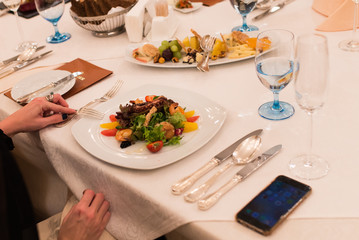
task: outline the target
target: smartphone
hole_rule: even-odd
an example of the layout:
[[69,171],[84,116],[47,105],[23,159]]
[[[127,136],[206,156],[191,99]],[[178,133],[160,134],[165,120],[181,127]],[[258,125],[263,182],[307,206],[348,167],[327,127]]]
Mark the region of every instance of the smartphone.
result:
[[256,196],[243,208],[236,214],[236,221],[264,235],[269,235],[311,192],[311,187],[288,177],[280,175],[265,188]]

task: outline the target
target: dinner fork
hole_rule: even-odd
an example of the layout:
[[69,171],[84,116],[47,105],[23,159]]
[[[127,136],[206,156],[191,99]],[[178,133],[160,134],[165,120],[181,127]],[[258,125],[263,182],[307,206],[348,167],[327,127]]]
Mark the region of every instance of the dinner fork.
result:
[[97,110],[91,108],[85,107],[83,107],[79,109],[75,114],[69,115],[65,121],[56,124],[53,126],[60,128],[66,126],[71,120],[79,117],[80,116],[81,116],[102,120],[105,114]]
[[201,71],[204,72],[208,72],[209,70],[208,62],[216,40],[216,38],[215,36],[211,36],[203,45],[201,41],[201,48],[205,51],[206,55],[206,56],[205,60],[197,64],[197,68]]
[[121,87],[124,81],[119,79],[110,90],[101,97],[93,100],[82,107],[83,108],[85,108],[93,105],[97,103],[104,102],[112,98],[118,92]]

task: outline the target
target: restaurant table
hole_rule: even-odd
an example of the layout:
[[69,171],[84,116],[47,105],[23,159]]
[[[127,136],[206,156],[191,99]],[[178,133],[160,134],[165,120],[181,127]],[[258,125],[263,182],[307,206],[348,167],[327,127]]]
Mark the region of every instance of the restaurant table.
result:
[[[45,213],[50,214],[60,210],[66,198],[66,186],[80,199],[84,189],[90,188],[103,193],[111,205],[111,219],[106,229],[118,239],[153,239],[165,234],[170,239],[265,239],[260,235],[235,222],[234,217],[237,211],[278,175],[286,175],[312,186],[313,192],[268,239],[358,239],[359,210],[358,206],[359,192],[356,188],[359,178],[358,143],[359,121],[357,91],[359,87],[358,54],[340,50],[337,43],[352,36],[350,31],[321,33],[328,37],[330,69],[328,97],[323,108],[314,117],[313,151],[327,160],[331,166],[327,176],[316,180],[301,180],[291,174],[288,167],[290,159],[309,150],[309,117],[295,102],[293,84],[289,84],[279,95],[281,100],[291,103],[295,108],[295,113],[291,118],[280,121],[272,121],[261,118],[256,111],[260,105],[273,99],[272,93],[262,85],[256,76],[253,59],[210,67],[210,72],[204,74],[195,68],[167,69],[142,66],[125,61],[125,48],[130,44],[125,33],[109,38],[97,38],[75,24],[70,17],[67,4],[63,17],[59,22],[59,29],[73,34],[71,39],[63,43],[53,45],[45,43],[45,38],[53,32],[52,26],[39,16],[27,20],[21,19],[25,38],[46,45],[46,49],[53,49],[53,54],[6,78],[0,79],[0,85],[31,73],[44,65],[46,69],[80,58],[114,72],[109,77],[67,99],[70,106],[77,109],[93,99],[102,96],[119,78],[125,81],[116,98],[149,84],[177,88],[181,91],[188,91],[212,100],[225,109],[226,119],[217,134],[198,150],[171,164],[153,170],[137,170],[110,164],[93,156],[78,144],[72,134],[73,122],[62,128],[49,127],[38,132],[17,134],[14,140],[20,159],[41,173],[30,172],[26,174],[49,180],[38,182],[40,190],[33,186],[31,197],[45,197]],[[196,170],[219,152],[244,135],[258,128],[263,128],[261,151],[277,144],[283,144],[282,151],[251,176],[228,193],[215,205],[207,211],[198,210],[197,205],[185,202],[182,195],[178,196],[172,195],[170,188],[173,183]],[[179,39],[192,35],[190,29],[194,29],[200,34],[221,32],[228,33],[232,27],[241,24],[241,18],[226,0],[210,7],[202,7],[197,11],[186,14],[175,12],[180,24],[176,32]],[[256,10],[248,15],[249,23],[257,25],[261,30],[272,29],[289,29],[296,35],[315,32],[314,28],[326,18],[311,9],[311,1],[296,0],[281,10],[256,22],[251,22],[251,18],[261,11]],[[19,41],[14,15],[7,14],[1,17],[0,59],[5,59],[16,54],[13,50]],[[4,118],[22,107],[2,94],[0,98],[0,119]],[[223,176],[212,190],[224,183],[241,167],[231,170]],[[203,182],[210,175],[208,174],[197,183]],[[96,109],[101,110],[101,105],[96,105]]]

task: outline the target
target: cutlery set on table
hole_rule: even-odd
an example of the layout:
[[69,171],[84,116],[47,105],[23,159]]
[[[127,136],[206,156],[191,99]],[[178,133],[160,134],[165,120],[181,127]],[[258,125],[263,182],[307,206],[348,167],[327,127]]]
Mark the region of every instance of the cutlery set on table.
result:
[[[260,136],[263,130],[259,129],[252,132],[243,137],[219,153],[203,166],[196,171],[172,185],[171,190],[174,195],[179,195],[187,191],[190,187],[194,185],[196,181],[216,167],[226,161],[227,159],[232,158],[227,164],[213,175],[204,183],[188,192],[184,196],[185,201],[192,203],[197,201],[199,210],[206,210],[212,207],[216,203],[218,202],[221,197],[235,186],[246,178],[274,156],[281,150],[282,145],[277,145],[272,147],[256,157],[254,157],[256,153],[259,149],[261,144],[261,140]],[[231,179],[215,191],[207,195],[205,195],[210,188],[226,170],[235,165],[245,165],[242,169],[237,172]]]
[[29,47],[29,48],[25,50],[20,54],[0,62],[0,79],[5,77],[29,65],[36,62],[45,56],[52,52],[52,50],[48,51],[47,51],[36,56],[33,55],[35,55],[37,51],[41,50],[46,46],[41,46],[37,47],[37,45],[33,45]]

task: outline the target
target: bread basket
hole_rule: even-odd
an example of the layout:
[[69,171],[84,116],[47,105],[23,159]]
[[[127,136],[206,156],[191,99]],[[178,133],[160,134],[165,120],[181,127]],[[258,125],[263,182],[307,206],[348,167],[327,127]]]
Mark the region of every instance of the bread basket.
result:
[[85,29],[91,31],[94,36],[99,37],[108,37],[116,35],[121,33],[125,31],[125,14],[137,3],[135,3],[129,7],[122,10],[105,15],[90,17],[80,17],[74,12],[70,9],[70,14],[76,24]]

